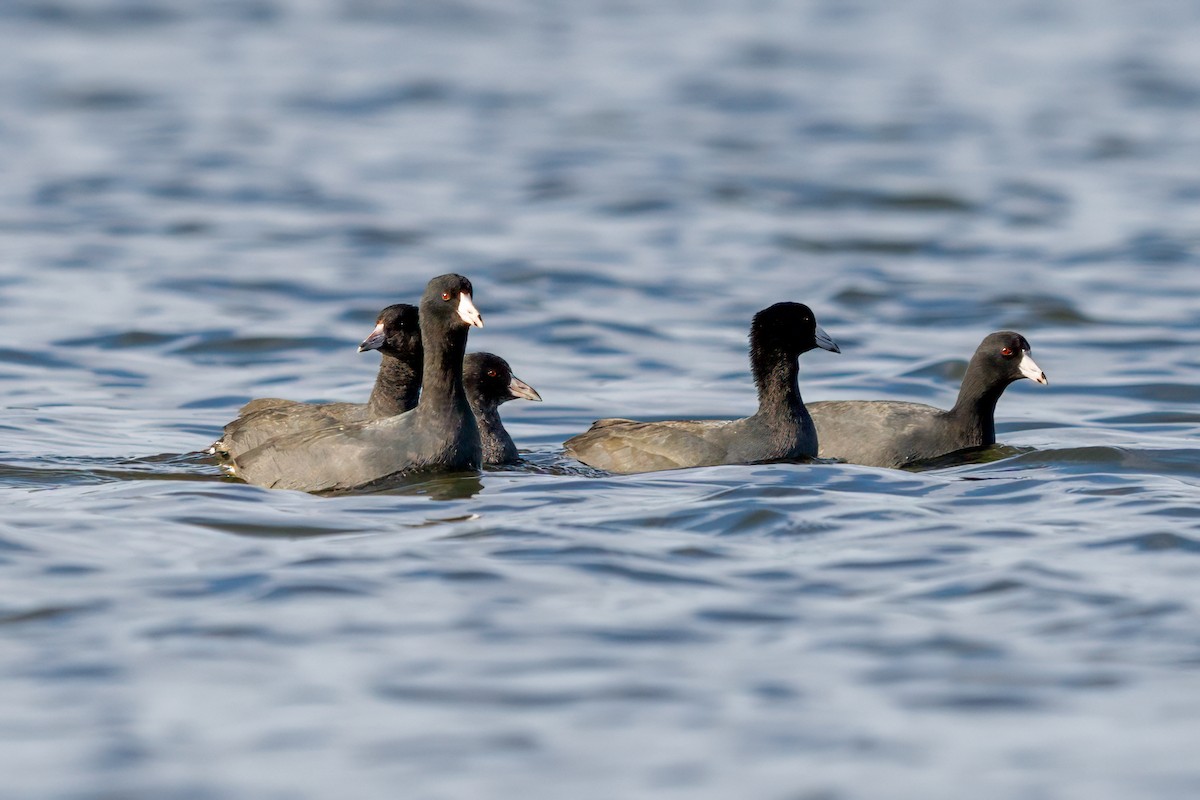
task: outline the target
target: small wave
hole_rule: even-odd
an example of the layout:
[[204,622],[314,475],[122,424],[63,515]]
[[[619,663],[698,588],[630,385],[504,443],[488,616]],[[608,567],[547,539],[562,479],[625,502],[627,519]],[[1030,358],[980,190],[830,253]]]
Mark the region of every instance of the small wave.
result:
[[1072,473],[1117,471],[1137,475],[1151,474],[1200,477],[1200,450],[1186,449],[1146,449],[1105,445],[1094,445],[1052,449],[1035,449],[1016,454],[1004,461],[1003,465],[1005,469],[1036,467],[1059,468]]
[[307,93],[294,97],[290,104],[297,111],[336,115],[370,115],[405,107],[434,105],[449,102],[456,94],[451,85],[435,80],[419,80],[373,89],[365,92],[332,94]]
[[1153,532],[1126,537],[1121,537],[1100,542],[1088,544],[1092,548],[1129,548],[1144,552],[1157,552],[1176,551],[1193,554],[1200,554],[1200,539],[1195,538],[1172,532]]
[[242,363],[249,360],[259,364],[273,360],[282,360],[290,354],[300,351],[311,351],[330,352],[347,349],[347,342],[331,337],[305,336],[289,337],[261,336],[240,336],[224,331],[202,334],[199,341],[195,341],[195,335],[189,338],[191,342],[176,349],[177,353],[192,357],[200,363],[225,362]]
[[165,460],[108,458],[89,458],[40,459],[37,464],[0,464],[0,485],[20,486],[40,490],[72,485],[100,484],[140,480],[183,481],[203,481],[224,480],[214,469],[182,457],[173,457]]

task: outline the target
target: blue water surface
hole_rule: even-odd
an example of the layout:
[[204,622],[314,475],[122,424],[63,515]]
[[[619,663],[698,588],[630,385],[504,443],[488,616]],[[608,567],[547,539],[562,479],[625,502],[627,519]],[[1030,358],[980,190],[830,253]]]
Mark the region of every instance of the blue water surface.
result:
[[[0,10],[0,796],[16,798],[649,798],[1117,800],[1200,796],[1194,746],[1200,726],[1200,10],[1192,3],[763,0],[506,2],[495,0],[7,0]],[[353,352],[384,304],[415,301],[428,277],[451,270],[471,277],[487,324],[470,346],[502,354],[546,402],[506,404],[503,416],[528,461],[516,468],[426,479],[392,492],[324,498],[230,482],[199,454],[250,397],[364,400],[377,358]],[[948,466],[904,472],[843,465],[761,464],[606,477],[563,457],[560,443],[601,416],[734,417],[755,408],[744,348],[750,315],[780,299],[807,302],[844,351],[802,357],[805,398],[893,398],[950,406],[969,355],[988,331],[1013,328],[1027,335],[1051,385],[1013,384],[997,409],[1001,446]]]

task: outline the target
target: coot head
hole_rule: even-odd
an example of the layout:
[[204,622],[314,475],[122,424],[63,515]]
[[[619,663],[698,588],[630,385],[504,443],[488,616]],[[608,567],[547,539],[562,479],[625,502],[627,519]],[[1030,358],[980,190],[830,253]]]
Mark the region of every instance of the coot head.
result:
[[482,317],[473,302],[473,291],[471,283],[467,278],[457,274],[446,274],[434,278],[428,283],[420,305],[420,316],[422,320],[451,328],[461,325],[479,327],[483,327]]
[[358,351],[379,350],[384,353],[396,357],[403,357],[420,352],[421,346],[418,307],[408,304],[394,304],[383,309],[378,315],[375,328],[367,338],[362,341],[358,347]]
[[1030,356],[1031,350],[1030,344],[1021,334],[1011,331],[1000,331],[988,335],[982,342],[972,359],[971,369],[977,369],[982,372],[988,382],[996,382],[1004,385],[1023,378],[1028,378],[1040,384],[1047,384],[1048,380],[1045,374]]
[[752,358],[759,354],[774,352],[794,358],[817,347],[840,354],[840,347],[816,322],[814,314],[807,305],[793,302],[779,302],[757,313],[753,319],[750,334]]
[[464,384],[473,398],[489,405],[498,405],[513,399],[525,399],[533,401],[542,401],[538,392],[515,376],[506,360],[491,353],[480,352],[468,354],[464,362]]

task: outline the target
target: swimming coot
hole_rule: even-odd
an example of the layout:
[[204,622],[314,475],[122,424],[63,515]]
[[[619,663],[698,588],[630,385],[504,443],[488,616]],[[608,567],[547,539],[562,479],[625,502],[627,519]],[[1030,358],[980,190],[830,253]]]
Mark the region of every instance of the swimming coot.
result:
[[421,397],[415,409],[398,415],[276,437],[236,458],[230,468],[231,474],[257,485],[317,492],[356,488],[376,484],[400,474],[423,469],[476,470],[481,466],[481,445],[478,427],[464,391],[462,373],[469,326],[483,327],[483,321],[473,302],[471,282],[459,275],[450,274],[431,279],[421,300],[419,318],[424,355]]
[[783,301],[757,313],[750,328],[750,363],[758,393],[759,409],[753,416],[735,420],[687,420],[656,422],[639,422],[622,419],[601,419],[586,432],[564,442],[567,454],[588,465],[612,472],[628,473],[712,465],[749,463],[816,456],[818,447],[815,430],[798,390],[798,356],[816,347],[839,353],[839,347],[817,324],[810,308],[802,304]]
[[359,352],[379,350],[382,356],[374,387],[367,403],[307,403],[276,398],[253,399],[241,408],[238,418],[226,425],[222,436],[208,451],[224,459],[234,458],[278,436],[340,424],[395,415],[414,408],[420,392],[423,356],[417,307],[407,304],[395,304],[383,309],[377,317],[375,329],[359,346]]
[[542,401],[536,390],[516,377],[507,362],[499,356],[485,352],[466,354],[464,365],[464,386],[480,432],[483,464],[504,464],[519,461],[519,454],[511,437],[503,426],[498,410],[500,405],[511,400],[520,398],[535,401]]
[[989,445],[995,442],[994,411],[999,398],[1010,383],[1025,377],[1046,385],[1047,377],[1030,356],[1030,344],[1021,334],[1010,331],[990,333],[982,342],[969,363],[955,405],[948,412],[924,404],[890,401],[824,401],[811,403],[808,407],[817,428],[820,456],[868,466],[900,467],[967,448]]

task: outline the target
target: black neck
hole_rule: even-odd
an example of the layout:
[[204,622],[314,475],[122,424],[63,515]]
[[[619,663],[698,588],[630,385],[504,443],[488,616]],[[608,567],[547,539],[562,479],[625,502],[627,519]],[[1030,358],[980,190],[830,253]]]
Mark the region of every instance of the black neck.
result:
[[433,405],[455,405],[470,412],[462,381],[462,371],[468,333],[468,327],[456,325],[443,337],[432,335],[427,336],[423,327],[424,353],[422,391],[418,407],[427,407]]
[[498,412],[499,403],[489,401],[485,402],[476,397],[471,399],[471,407],[478,425],[485,463],[501,464],[517,460],[519,455],[514,442],[504,427]]
[[371,413],[376,417],[391,416],[411,409],[416,406],[420,392],[422,381],[422,366],[420,356],[402,358],[383,352],[382,358],[376,381],[368,403]]
[[798,387],[798,358],[779,350],[767,350],[756,353],[752,368],[758,393],[759,407],[757,416],[770,420],[792,421],[801,419],[806,413]]
[[997,403],[1010,381],[993,378],[989,381],[985,376],[985,371],[972,362],[964,377],[957,400],[950,413],[962,420],[968,428],[978,433],[980,445],[989,445],[995,443],[995,431],[994,414]]
[[498,410],[500,403],[486,397],[481,387],[478,383],[478,376],[472,375],[469,380],[477,385],[466,389],[468,400],[472,411],[481,424],[485,419],[498,418]]
[[471,406],[480,430],[481,437],[495,437],[504,431],[503,425],[499,416],[497,404],[474,401]]

